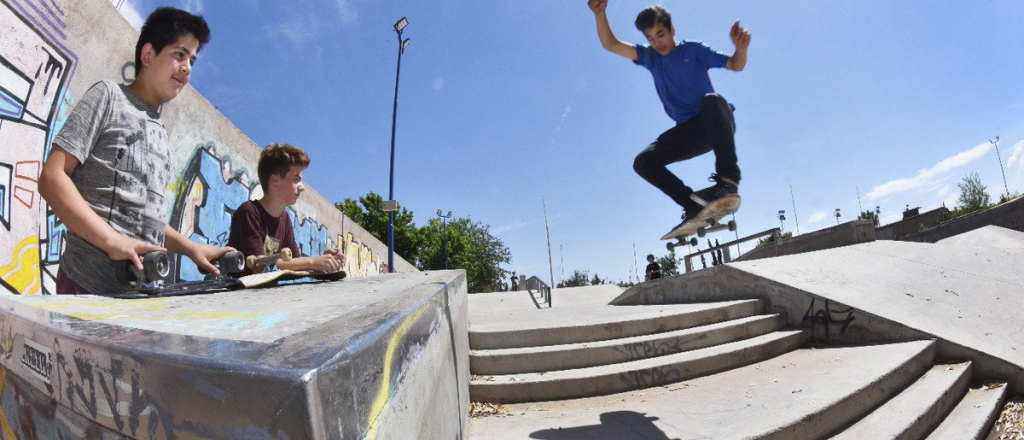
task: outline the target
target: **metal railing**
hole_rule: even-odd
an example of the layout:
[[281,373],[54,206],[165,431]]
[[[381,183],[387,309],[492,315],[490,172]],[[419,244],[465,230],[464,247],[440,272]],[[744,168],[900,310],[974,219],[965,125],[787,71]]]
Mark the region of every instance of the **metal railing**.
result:
[[692,263],[692,259],[696,257],[702,257],[706,254],[712,255],[713,265],[728,263],[732,260],[729,247],[748,241],[762,238],[760,237],[770,236],[774,237],[774,242],[777,243],[781,235],[781,228],[774,228],[757,233],[753,234],[722,244],[717,244],[706,249],[692,253],[683,257],[685,269],[687,273],[693,271]]
[[552,308],[551,288],[546,283],[534,275],[521,284],[530,294],[537,307],[542,309],[542,304],[546,303],[547,308]]

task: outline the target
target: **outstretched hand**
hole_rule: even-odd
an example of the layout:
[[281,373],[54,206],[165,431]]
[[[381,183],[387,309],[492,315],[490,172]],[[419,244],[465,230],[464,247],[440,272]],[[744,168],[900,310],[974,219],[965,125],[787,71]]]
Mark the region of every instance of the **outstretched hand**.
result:
[[607,6],[608,0],[588,0],[588,7],[596,14],[604,13]]
[[[746,29],[740,26],[740,20],[737,20],[730,29],[730,38],[738,50],[745,50],[749,47],[751,38],[751,33]],[[601,1],[599,0],[591,0],[594,1]]]
[[122,261],[126,260],[136,267],[138,271],[143,272],[142,256],[150,252],[165,252],[166,248],[154,245],[119,234],[116,234],[106,245],[107,255],[113,261]]

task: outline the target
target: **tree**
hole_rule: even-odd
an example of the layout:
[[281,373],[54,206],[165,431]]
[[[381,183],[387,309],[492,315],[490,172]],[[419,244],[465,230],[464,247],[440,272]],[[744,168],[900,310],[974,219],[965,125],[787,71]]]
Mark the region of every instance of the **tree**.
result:
[[566,279],[556,285],[557,288],[588,286],[589,284],[589,276],[587,271],[574,270],[573,274],[570,278]]
[[474,222],[467,218],[458,218],[443,222],[435,217],[419,230],[420,245],[416,265],[420,270],[444,270],[445,246],[445,238],[447,238],[448,269],[464,269],[467,273],[467,290],[471,293],[500,291],[502,283],[508,272],[500,267],[511,262],[511,253],[501,240],[493,236],[489,230],[489,225]]
[[602,279],[596,274],[595,273],[590,283],[592,285],[598,285],[605,284],[607,280]]
[[656,259],[656,261],[661,270],[661,276],[664,277],[679,275],[679,269],[678,262],[673,249],[670,253]]
[[871,211],[864,211],[859,215],[858,219],[863,220],[867,220],[869,219],[873,221],[873,226],[877,228],[880,224],[880,221],[875,212]]
[[[388,244],[387,232],[389,220],[388,213],[383,211],[383,199],[381,195],[371,191],[365,196],[359,198],[358,203],[352,199],[346,198],[343,202],[335,203],[335,207],[386,245]],[[403,207],[395,213],[394,228],[394,251],[409,262],[413,262],[417,259],[418,241],[418,231],[413,221],[413,213]]]
[[966,215],[984,209],[990,205],[990,197],[987,192],[987,188],[981,183],[980,178],[977,172],[973,172],[968,174],[958,186],[961,190],[961,194],[959,200],[959,215]]

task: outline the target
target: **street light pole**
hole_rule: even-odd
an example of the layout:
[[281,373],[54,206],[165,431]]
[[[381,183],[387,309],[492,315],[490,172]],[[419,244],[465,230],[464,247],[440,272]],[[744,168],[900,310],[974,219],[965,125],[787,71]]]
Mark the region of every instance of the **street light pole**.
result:
[[[397,113],[398,96],[401,58],[405,48],[409,44],[409,39],[402,40],[402,31],[408,24],[408,20],[403,16],[399,21],[395,23],[394,28],[397,33],[399,45],[398,52],[398,60],[396,72],[396,82],[394,98],[391,138],[390,170],[389,187],[389,204],[397,209],[397,205],[394,198],[394,171],[395,149],[395,140]],[[388,269],[390,273],[394,273],[394,219],[395,211],[389,211],[388,236]]]
[[836,208],[835,211],[835,215],[837,223],[837,226],[839,223],[839,219],[841,216],[840,212],[840,208]]
[[785,210],[780,210],[778,211],[780,223],[780,234],[784,229],[784,220],[786,219],[784,213],[785,215]]
[[1006,192],[1006,197],[1009,198],[1009,192],[1008,187],[1005,176],[1005,173],[1001,159],[1001,153],[1000,155],[998,144],[1001,138],[997,135],[994,140],[990,140],[990,143],[994,145],[997,152],[997,158],[999,161],[1001,171],[1004,183],[1004,188]]
[[446,215],[442,215],[442,210],[438,208],[437,212],[437,216],[441,218],[443,223],[443,227],[442,231],[443,237],[444,261],[444,267],[446,271],[448,268],[448,260],[447,243],[446,220],[452,217],[452,212],[448,211]]

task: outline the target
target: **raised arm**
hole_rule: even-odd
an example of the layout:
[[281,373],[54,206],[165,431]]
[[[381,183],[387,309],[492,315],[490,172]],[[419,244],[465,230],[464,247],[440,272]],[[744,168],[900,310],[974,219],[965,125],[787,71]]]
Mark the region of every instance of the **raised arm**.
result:
[[736,48],[734,53],[726,63],[726,68],[738,72],[743,70],[747,61],[747,50],[750,44],[751,38],[751,34],[748,30],[741,27],[738,19],[730,29],[730,37]]
[[588,0],[588,6],[595,15],[599,39],[606,50],[636,62],[638,55],[635,47],[617,39],[611,29],[606,15],[606,11],[608,0]]

